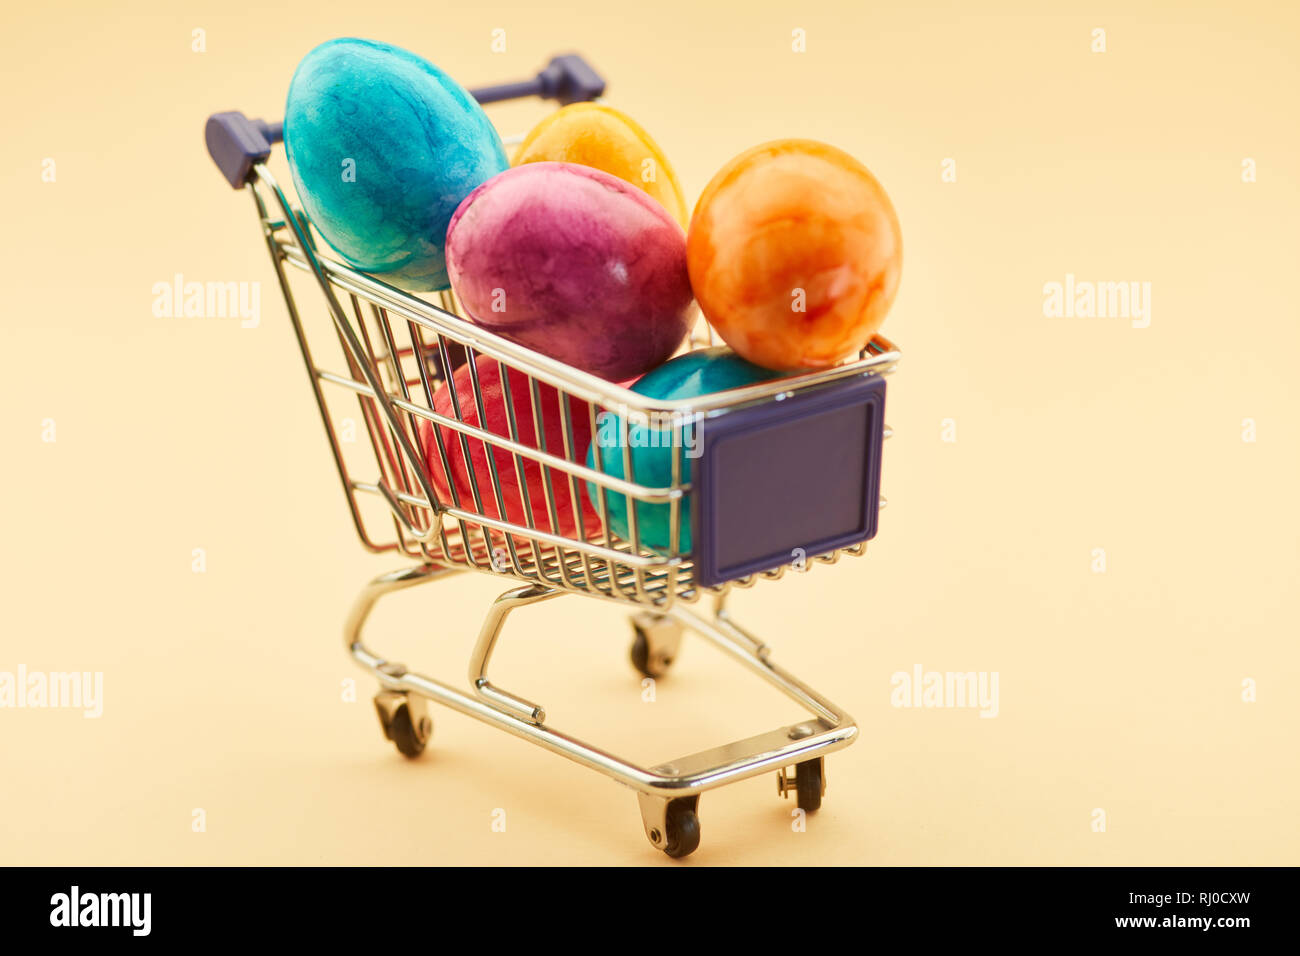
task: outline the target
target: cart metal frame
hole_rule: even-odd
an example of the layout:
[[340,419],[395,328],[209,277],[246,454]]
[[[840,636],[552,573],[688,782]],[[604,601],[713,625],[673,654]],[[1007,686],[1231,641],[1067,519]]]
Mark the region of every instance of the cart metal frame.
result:
[[[809,395],[825,396],[891,372],[900,355],[891,342],[877,335],[857,359],[836,367],[688,400],[653,401],[489,333],[462,317],[451,292],[438,293],[439,306],[386,284],[322,254],[304,214],[290,201],[267,166],[280,126],[224,112],[208,119],[207,148],[232,187],[250,189],[357,533],[368,551],[398,552],[417,563],[377,577],[360,592],[345,622],[344,643],[348,654],[380,683],[375,703],[384,734],[408,757],[422,753],[433,731],[426,701],[443,704],[606,775],[636,792],[648,841],[672,857],[686,856],[699,845],[698,796],[709,789],[775,770],[781,795],[797,794],[801,808],[815,811],[825,790],[824,757],[852,743],[859,730],[850,715],[775,663],[770,647],[736,623],[725,604],[731,589],[782,577],[789,562],[732,580],[711,582],[678,545],[675,525],[693,484],[682,474],[681,429],[664,426],[689,416],[709,429],[740,420],[742,412]],[[647,677],[661,677],[678,654],[682,636],[689,631],[723,651],[807,710],[809,719],[650,767],[642,767],[553,728],[542,705],[492,683],[487,671],[507,619],[515,609],[576,592],[633,607],[634,665]],[[369,649],[362,635],[374,606],[390,593],[443,579],[466,569],[512,578],[516,583],[491,605],[470,656],[466,690],[413,671]],[[480,363],[493,362],[527,378],[536,443],[526,442],[512,409],[507,437],[466,422],[450,379],[458,357],[469,368],[479,422],[485,422]],[[533,94],[568,102],[596,99],[605,83],[580,57],[557,57],[533,80],[473,92],[481,103]],[[595,433],[597,409],[620,409],[624,478],[614,478],[586,465],[585,450],[575,442],[575,408],[583,405]],[[637,483],[627,440],[628,423],[668,430],[674,447],[673,480],[666,488]],[[375,478],[356,479],[327,390],[357,399],[378,474]],[[289,276],[307,275],[324,300],[345,368],[331,369],[316,357],[323,340],[309,333]],[[450,482],[441,496],[430,474],[450,474],[446,428],[466,462],[472,461],[471,444],[483,449],[489,478],[483,488],[470,467],[470,501]],[[669,507],[674,538],[667,549],[643,544],[636,523],[641,504]],[[563,534],[556,503],[565,499],[581,514],[580,481],[600,489],[593,499],[601,526]],[[554,389],[564,429],[564,449],[547,448],[542,426],[547,388]],[[627,539],[606,531],[611,494],[629,501]],[[501,462],[515,472],[525,520],[512,520]],[[541,468],[546,487],[545,502],[529,501],[525,473]],[[392,522],[393,535],[379,534],[365,507],[377,499]],[[865,539],[807,559],[810,565],[866,551]],[[433,410],[436,387],[452,387],[453,416]],[[713,605],[707,614],[691,609],[706,595]],[[695,340],[713,341],[706,326]],[[880,420],[878,438],[891,434]],[[510,375],[503,372],[508,405]]]

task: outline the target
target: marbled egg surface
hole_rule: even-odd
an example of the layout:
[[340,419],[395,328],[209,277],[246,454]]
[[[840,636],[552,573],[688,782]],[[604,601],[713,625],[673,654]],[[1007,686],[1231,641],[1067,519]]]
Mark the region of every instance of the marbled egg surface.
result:
[[446,288],[445,239],[448,224],[458,205],[473,189],[508,166],[500,138],[479,106],[459,84],[421,57],[391,45],[359,39],[334,39],[315,48],[300,62],[289,88],[283,133],[291,171],[304,210],[322,236],[352,266],[414,292]]
[[[625,424],[620,416],[612,415],[603,418],[587,455],[587,466],[596,469],[596,444],[600,444],[600,471],[616,478],[626,478],[623,457],[625,442],[630,454],[633,480],[644,487],[661,488],[672,486],[673,453],[680,455],[679,474],[683,484],[692,480],[692,457],[685,452],[699,436],[683,431],[694,426],[666,424],[665,429],[675,428],[679,435],[637,424]],[[749,363],[724,346],[693,351],[677,357],[644,376],[631,387],[633,391],[652,398],[677,399],[702,396],[779,377],[779,373]],[[667,553],[672,547],[672,513],[670,504],[637,501],[635,511],[641,546]],[[631,540],[627,496],[606,490],[608,528],[624,540]],[[678,507],[678,554],[688,554],[692,547],[691,496],[686,496]],[[586,482],[585,489],[594,509],[599,513],[601,490],[594,482]]]
[[513,158],[512,165],[546,161],[567,162],[599,169],[632,184],[656,199],[684,229],[690,219],[680,184],[673,168],[657,144],[641,126],[621,111],[596,103],[575,103],[554,112],[541,121],[526,137]]
[[705,316],[727,344],[747,360],[771,369],[814,369],[832,366],[861,349],[882,323],[896,293],[901,271],[902,239],[894,209],[886,193],[866,167],[839,149],[810,140],[780,140],[750,149],[727,164],[706,187],[694,211],[688,238],[688,261],[693,290]]
[[467,315],[477,324],[516,342],[611,381],[620,382],[643,374],[668,359],[686,336],[693,312],[682,229],[657,202],[635,187],[600,170],[566,163],[540,162],[515,167],[489,180],[468,197],[454,215],[447,236],[447,260],[451,283]]

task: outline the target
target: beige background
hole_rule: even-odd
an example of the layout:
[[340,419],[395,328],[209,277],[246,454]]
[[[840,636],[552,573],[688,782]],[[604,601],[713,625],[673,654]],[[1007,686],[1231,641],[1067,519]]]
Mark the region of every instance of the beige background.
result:
[[[29,5],[6,12],[0,43],[4,113],[4,534],[0,669],[104,671],[104,714],[0,709],[0,863],[664,863],[643,837],[632,793],[572,764],[443,709],[427,757],[408,765],[381,738],[361,679],[359,704],[341,701],[341,681],[361,677],[341,652],[340,622],[357,586],[389,565],[363,555],[352,534],[249,200],[226,189],[203,150],[202,121],[219,108],[277,117],[294,64],[311,46],[334,35],[362,35],[410,46],[470,85],[526,76],[555,52],[580,49],[610,78],[609,98],[657,136],[693,199],[722,162],[749,145],[788,134],[824,139],[862,158],[890,191],[906,234],[902,290],[884,329],[906,352],[891,388],[884,491],[891,502],[869,556],[738,594],[736,615],[777,645],[778,659],[856,716],[863,738],[830,760],[827,805],[799,834],[767,775],[704,796],[699,863],[1297,864],[1298,548],[1297,304],[1300,16],[1292,3],[564,3],[565,14],[498,3],[170,3]],[[794,719],[796,711],[700,643],[689,644],[654,704],[642,704],[620,608],[569,597],[522,615],[498,658],[499,682],[544,702],[557,725],[652,763]],[[458,681],[481,613],[503,582],[477,576],[402,597],[376,620],[377,643],[429,673]],[[923,668],[1000,673],[1000,714],[892,708],[890,674]],[[1152,321],[1044,318],[1042,286],[1069,273],[1081,279],[1152,282]],[[180,271],[191,281],[260,281],[263,321],[153,318],[151,287]],[[491,111],[503,131],[523,132],[544,110],[531,103]],[[1090,53],[1092,28],[1106,29],[1108,52]],[[192,548],[207,550],[207,573],[191,573]],[[807,53],[791,52],[792,29],[807,30]],[[207,52],[190,52],[192,29],[206,29]],[[1244,157],[1257,161],[1258,183],[1241,182]],[[496,27],[507,30],[507,53],[489,51]],[[45,157],[57,160],[57,182],[40,182]],[[958,182],[940,181],[945,157],[956,159]],[[191,832],[192,809],[206,810],[207,832]],[[506,833],[490,830],[494,808],[507,810]],[[1093,548],[1105,548],[1107,572],[1092,573]],[[1107,811],[1107,832],[1092,832],[1092,809]],[[1258,702],[1241,701],[1245,678],[1258,682]],[[43,420],[55,420],[57,441],[41,442]]]

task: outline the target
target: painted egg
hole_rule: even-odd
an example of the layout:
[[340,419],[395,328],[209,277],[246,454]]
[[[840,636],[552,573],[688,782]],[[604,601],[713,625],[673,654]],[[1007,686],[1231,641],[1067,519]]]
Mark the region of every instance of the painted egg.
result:
[[[472,437],[465,440],[470,450],[468,467],[458,431],[442,425],[421,419],[417,428],[432,482],[444,505],[458,502],[461,509],[474,512],[481,505],[482,513],[500,520],[503,509],[506,521],[569,537],[595,537],[600,528],[599,519],[572,485],[566,473],[521,456],[522,485],[513,454],[499,447],[491,448],[492,464],[484,440]],[[591,439],[590,406],[542,382],[537,385],[538,408],[534,408],[531,382],[522,372],[480,355],[476,362],[477,391],[468,364],[460,366],[453,375],[461,421],[532,448],[563,456],[569,428],[576,448],[581,449]],[[434,395],[433,410],[448,418],[457,417],[449,386],[445,382]],[[543,431],[539,442],[536,423],[539,419]],[[516,546],[525,547],[523,537],[516,537]],[[475,504],[474,491],[477,487],[480,505]],[[501,500],[496,499],[495,487],[500,488]],[[472,535],[475,545],[482,539]],[[490,534],[495,541],[500,532]],[[483,417],[478,412],[482,401]]]
[[726,343],[751,362],[773,369],[814,369],[832,366],[863,348],[882,323],[896,293],[901,271],[902,239],[895,212],[883,188],[863,164],[836,148],[809,140],[780,140],[750,149],[727,164],[706,187],[693,214],[688,237],[688,263],[693,289],[703,313]]
[[[630,450],[633,480],[641,486],[661,488],[672,486],[672,454],[680,455],[679,473],[681,482],[690,482],[692,474],[690,448],[695,437],[689,433],[689,425],[670,423],[656,435],[650,426],[624,423],[621,416],[610,414],[600,418],[597,432],[587,455],[587,466],[614,477],[625,478],[623,457],[624,441]],[[682,354],[646,375],[631,387],[636,393],[659,399],[676,399],[696,397],[779,377],[779,373],[750,364],[727,348],[717,347]],[[664,552],[671,551],[672,514],[670,504],[638,501],[634,505],[641,546]],[[619,492],[605,491],[606,515],[610,531],[626,540],[631,540],[627,497]],[[690,495],[678,506],[678,554],[688,554],[692,547]],[[585,488],[594,509],[599,513],[601,491],[595,483],[587,482]],[[683,433],[677,438],[666,431],[671,427]],[[601,458],[599,469],[595,460],[597,443]]]
[[395,46],[358,39],[334,39],[315,48],[300,62],[289,88],[283,133],[290,166],[301,203],[319,233],[351,266],[414,292],[446,288],[445,239],[448,224],[457,206],[474,188],[508,166],[500,139],[487,117],[466,90],[428,61]]
[[666,361],[685,338],[693,313],[682,229],[658,203],[630,184],[598,170],[573,164],[538,162],[509,169],[476,189],[453,215],[447,238],[447,261],[451,283],[467,316],[484,328],[582,370],[618,383],[633,378]]
[[642,127],[622,112],[601,104],[575,103],[552,113],[531,131],[520,146],[512,162],[514,166],[543,161],[567,162],[599,169],[641,189],[657,201],[685,228],[689,217],[683,193],[675,172],[660,148]]

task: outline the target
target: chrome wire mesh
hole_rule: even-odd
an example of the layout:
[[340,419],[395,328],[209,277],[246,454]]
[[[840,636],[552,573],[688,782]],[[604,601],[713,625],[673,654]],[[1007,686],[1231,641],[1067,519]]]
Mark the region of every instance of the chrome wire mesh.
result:
[[[321,254],[308,227],[263,165],[251,188],[356,527],[364,546],[374,552],[399,552],[422,562],[478,570],[544,586],[657,608],[698,599],[701,593],[782,577],[785,567],[705,590],[696,586],[689,553],[681,553],[675,528],[692,490],[681,472],[681,429],[671,426],[688,413],[704,420],[756,402],[777,400],[845,377],[889,373],[899,356],[891,343],[877,336],[857,360],[826,371],[792,376],[680,403],[651,400],[497,337],[463,319],[451,292],[437,293],[437,304],[390,287]],[[638,483],[627,434],[634,424],[657,430],[672,451],[672,480],[664,487]],[[617,409],[623,478],[601,471],[599,442],[587,467],[588,435],[598,434],[607,411]],[[650,548],[640,540],[637,503],[667,506],[673,535],[668,548]],[[628,532],[625,538],[607,531],[611,495],[625,496]],[[865,544],[808,560],[809,566],[865,551]],[[709,330],[701,320],[696,343],[709,343]]]

